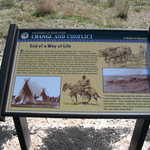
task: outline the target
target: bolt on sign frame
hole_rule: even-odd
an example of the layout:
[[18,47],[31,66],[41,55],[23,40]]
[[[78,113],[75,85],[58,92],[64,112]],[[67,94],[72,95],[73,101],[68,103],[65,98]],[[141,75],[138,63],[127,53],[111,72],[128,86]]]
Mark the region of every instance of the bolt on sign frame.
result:
[[9,29],[6,45],[2,62],[0,77],[1,86],[0,87],[0,116],[13,116],[14,121],[20,143],[22,149],[28,149],[31,142],[30,140],[26,117],[43,117],[88,118],[133,118],[138,119],[135,128],[129,150],[141,150],[149,125],[150,109],[150,72],[149,53],[150,49],[149,42],[150,35],[148,30],[95,29],[19,29],[16,25],[12,24]]

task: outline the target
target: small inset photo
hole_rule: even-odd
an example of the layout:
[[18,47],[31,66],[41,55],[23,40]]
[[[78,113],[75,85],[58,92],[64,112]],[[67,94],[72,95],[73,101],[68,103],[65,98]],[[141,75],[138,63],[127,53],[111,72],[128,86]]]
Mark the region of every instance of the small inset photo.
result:
[[17,76],[15,82],[14,90],[13,92],[12,101],[11,105],[15,107],[27,107],[32,108],[30,107],[37,108],[58,108],[60,107],[60,103],[61,85],[61,77],[44,77],[26,76]]
[[150,69],[146,68],[103,68],[103,84],[104,88],[103,88],[105,93],[141,93],[139,94],[146,93],[150,93]]

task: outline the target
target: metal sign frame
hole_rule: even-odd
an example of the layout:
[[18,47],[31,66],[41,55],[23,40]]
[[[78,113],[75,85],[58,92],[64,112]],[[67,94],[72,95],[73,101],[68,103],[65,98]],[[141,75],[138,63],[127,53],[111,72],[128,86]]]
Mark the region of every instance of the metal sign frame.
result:
[[4,121],[4,117],[2,115],[1,117],[3,109],[5,104],[4,104],[6,100],[4,100],[6,97],[10,79],[12,67],[12,63],[14,55],[13,49],[14,51],[15,49],[17,39],[17,35],[18,31],[17,26],[15,24],[11,24],[9,29],[7,38],[6,43],[5,49],[3,55],[2,64],[1,62],[0,77],[0,84],[1,82],[0,87],[0,117],[2,121]]
[[[149,117],[150,119],[150,113],[134,113],[136,114],[130,113],[92,113],[72,113],[68,112],[64,113],[60,112],[57,113],[57,112],[49,114],[41,113],[30,113],[32,112],[16,113],[12,112],[8,113],[5,112],[7,100],[8,92],[12,70],[12,65],[14,60],[15,52],[17,41],[18,36],[20,31],[28,31],[28,29],[18,29],[16,25],[12,24],[14,25],[10,25],[9,31],[6,43],[6,45],[2,62],[2,65],[0,75],[0,100],[1,98],[0,105],[0,118],[4,119],[5,116],[12,116],[13,118],[16,130],[20,144],[22,150],[26,150],[30,149],[31,145],[31,140],[30,136],[27,122],[26,117],[45,117],[66,118],[122,118],[120,119],[127,118],[138,118],[136,124],[131,141],[130,145],[129,150],[141,150],[148,130],[150,122]],[[125,33],[135,33],[135,35],[139,35],[139,32],[142,36],[146,36],[148,40],[149,43],[150,41],[150,35],[148,31],[144,30],[108,30],[102,29],[104,30],[95,30],[93,31],[97,32],[99,31],[107,33],[110,32],[116,33],[116,31],[124,34]],[[92,30],[73,29],[66,29],[69,31],[77,32],[86,31],[91,32]],[[32,29],[36,31],[39,29]]]
[[[149,31],[147,30],[128,30],[114,29],[116,30],[108,29],[85,29],[87,30],[81,29],[49,29],[51,30],[43,29],[18,29],[16,25],[12,24],[14,25],[10,25],[10,27],[8,35],[5,49],[3,58],[2,63],[0,78],[1,85],[0,90],[0,97],[2,101],[1,102],[0,107],[2,111],[3,112],[1,112],[3,116],[7,116],[26,117],[53,117],[58,118],[62,117],[69,118],[149,118],[150,116],[150,112],[148,113],[103,113],[79,112],[61,112],[63,111],[57,112],[52,112],[48,113],[42,112],[14,112],[6,112],[6,107],[8,92],[12,70],[12,65],[14,60],[17,41],[19,37],[21,32],[40,31],[66,31],[72,33],[94,33],[95,37],[95,38],[99,36],[99,32],[101,32],[101,36],[106,38],[110,36],[110,35],[114,38],[119,39],[117,38],[122,38],[125,36],[129,38],[130,40],[130,36],[135,37],[144,38],[146,37],[148,42],[150,37],[149,35]],[[116,35],[117,32],[117,37]]]

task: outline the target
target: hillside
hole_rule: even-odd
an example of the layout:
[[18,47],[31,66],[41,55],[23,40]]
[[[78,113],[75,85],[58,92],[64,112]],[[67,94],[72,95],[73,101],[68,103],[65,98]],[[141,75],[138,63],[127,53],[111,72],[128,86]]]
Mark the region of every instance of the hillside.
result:
[[[9,24],[13,24],[13,23],[17,24],[21,28],[135,28],[148,29],[150,22],[150,1],[144,0],[129,0],[129,6],[128,15],[127,19],[122,19],[116,16],[116,11],[115,7],[111,7],[105,2],[101,2],[98,0],[62,0],[64,1],[58,0],[54,0],[50,7],[52,10],[50,13],[46,14],[39,13],[38,9],[39,5],[37,0],[0,0],[0,38],[6,36]],[[119,8],[124,7],[120,5]]]

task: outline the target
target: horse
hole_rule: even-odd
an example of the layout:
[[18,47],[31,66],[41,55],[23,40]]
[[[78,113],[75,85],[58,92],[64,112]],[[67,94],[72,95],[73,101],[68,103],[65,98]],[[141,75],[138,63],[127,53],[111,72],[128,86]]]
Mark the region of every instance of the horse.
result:
[[81,85],[76,84],[72,85],[68,83],[66,83],[62,86],[64,87],[62,89],[64,93],[68,88],[70,91],[69,95],[72,99],[74,97],[76,101],[76,105],[78,102],[78,96],[84,97],[89,100],[88,101],[87,103],[89,103],[93,97],[96,101],[101,97],[99,95],[94,88],[91,88],[84,90],[83,87],[79,86]]
[[79,88],[81,88],[79,86],[75,84],[73,85],[66,83],[63,85],[62,91],[63,90],[64,93],[68,88],[70,91],[69,95],[72,99],[74,97],[76,101],[76,105],[78,102],[78,96],[80,95],[81,97],[81,93]]
[[94,88],[90,88],[84,92],[84,94],[88,99],[88,104],[92,99],[93,97],[96,101],[100,98],[101,98]]

